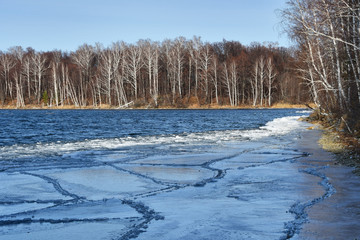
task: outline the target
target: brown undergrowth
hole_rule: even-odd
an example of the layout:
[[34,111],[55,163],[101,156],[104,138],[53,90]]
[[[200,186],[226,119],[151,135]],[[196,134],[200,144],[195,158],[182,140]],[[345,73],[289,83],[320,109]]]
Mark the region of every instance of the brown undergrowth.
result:
[[[270,106],[261,106],[245,105],[233,106],[225,104],[218,104],[214,103],[208,104],[200,104],[196,102],[194,103],[186,103],[172,105],[162,104],[155,107],[151,105],[140,102],[132,104],[125,108],[120,108],[121,109],[274,109],[297,108],[308,108],[308,105],[302,104],[275,103],[274,105]],[[66,105],[60,106],[56,106],[54,105],[50,106],[42,104],[36,105],[32,104],[30,105],[26,105],[20,108],[17,108],[15,104],[9,104],[7,105],[0,105],[0,109],[60,109],[58,110],[65,109],[119,109],[118,106],[111,106],[107,104],[104,104],[96,106],[91,105],[85,106]]]
[[[348,132],[343,128],[347,126],[341,119],[337,121],[333,119],[328,115],[319,113],[316,109],[306,120],[318,126],[323,132],[321,137],[319,140],[319,145],[325,150],[334,153],[336,157],[336,164],[339,164],[355,168],[354,173],[360,176],[360,140],[358,136],[353,133]],[[334,124],[335,121],[339,124]]]

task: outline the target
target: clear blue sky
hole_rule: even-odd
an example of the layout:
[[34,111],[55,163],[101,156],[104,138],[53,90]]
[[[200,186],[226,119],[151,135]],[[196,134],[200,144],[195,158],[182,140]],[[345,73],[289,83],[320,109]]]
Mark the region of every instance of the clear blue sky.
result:
[[280,46],[290,46],[287,36],[279,34],[280,29],[279,24],[280,20],[274,10],[284,8],[286,0],[0,0],[0,50],[4,51],[13,46],[32,47],[38,51],[45,51],[59,49],[66,51],[72,51],[84,43],[92,44],[99,42],[106,46],[113,42],[120,40],[130,43],[134,43],[140,39],[150,39],[156,41],[161,41],[167,38],[172,39],[179,36],[183,36],[189,39],[195,35],[201,37],[203,41],[213,42],[222,41],[222,39],[239,41],[243,44],[247,45],[254,41],[262,43],[267,41],[278,42]]

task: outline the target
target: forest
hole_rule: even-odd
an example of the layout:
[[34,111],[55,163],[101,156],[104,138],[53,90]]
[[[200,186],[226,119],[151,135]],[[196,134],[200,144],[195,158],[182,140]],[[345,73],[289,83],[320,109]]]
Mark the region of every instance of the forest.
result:
[[360,137],[360,58],[360,0],[291,0],[287,2],[288,8],[282,11],[284,28],[297,45],[297,71],[300,78],[308,83],[310,93],[314,102],[319,110],[321,118],[325,118],[333,126],[338,127],[342,130]]
[[168,107],[185,108],[191,106],[205,107],[210,105],[235,107],[242,106],[266,107],[278,102],[295,104],[311,101],[309,97],[307,83],[296,75],[296,50],[279,47],[273,43],[262,44],[256,43],[246,46],[236,41],[225,41],[213,43],[203,42],[200,37],[195,36],[191,39],[180,37],[172,40],[168,39],[161,42],[156,42],[149,40],[139,40],[135,45],[119,41],[105,47],[98,42],[93,46],[85,43],[74,52],[64,52],[57,50],[46,52],[38,52],[29,47],[24,50],[21,46],[16,46],[0,53],[0,105],[20,108],[36,105],[55,107],[64,106],[87,107],[112,107],[116,108],[137,107]]
[[65,106],[84,107],[109,107],[113,108],[144,107],[148,108],[169,107],[177,108],[219,106],[240,107],[244,106],[259,107],[269,107],[276,103],[286,103],[293,104],[314,102],[322,116],[327,116],[336,125],[341,125],[344,130],[354,134],[360,127],[359,115],[360,111],[360,27],[359,0],[288,0],[286,9],[280,10],[283,28],[296,45],[290,48],[279,47],[276,43],[253,43],[246,47],[237,41],[203,42],[199,36],[188,39],[181,37],[155,42],[149,39],[141,40],[133,44],[117,41],[108,46],[97,43],[93,45],[83,44],[74,51],[66,52],[59,50],[39,52],[29,47],[16,46],[0,52],[0,105],[21,108],[33,106],[61,107]]

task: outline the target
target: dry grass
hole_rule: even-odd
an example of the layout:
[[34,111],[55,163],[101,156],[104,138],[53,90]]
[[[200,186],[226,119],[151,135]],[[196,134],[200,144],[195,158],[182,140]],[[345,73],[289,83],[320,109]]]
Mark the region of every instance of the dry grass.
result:
[[352,172],[360,177],[360,144],[358,140],[353,137],[350,137],[335,131],[334,129],[321,127],[321,126],[317,121],[316,126],[322,128],[323,132],[322,137],[318,140],[320,146],[325,150],[331,152],[335,154],[335,158],[336,164],[338,164],[354,168],[356,169]]
[[341,140],[339,135],[334,132],[327,130],[325,130],[322,135],[320,139],[319,138],[319,143],[324,150],[329,151],[335,153],[341,153],[345,151],[346,149],[345,145],[344,144]]
[[[307,108],[309,107],[304,104],[295,104],[281,103],[277,103],[270,107],[273,108]],[[315,108],[315,105],[313,104],[308,104],[310,107]]]

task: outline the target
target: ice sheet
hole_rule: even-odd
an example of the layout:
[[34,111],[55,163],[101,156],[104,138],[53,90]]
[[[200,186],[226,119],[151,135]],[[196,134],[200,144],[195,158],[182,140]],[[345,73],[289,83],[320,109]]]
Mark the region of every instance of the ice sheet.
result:
[[40,200],[44,201],[61,200],[68,200],[72,198],[70,197],[64,196],[54,189],[52,185],[37,177],[19,173],[6,173],[2,172],[4,173],[0,173],[0,202],[20,202],[25,199],[28,201],[33,201]]
[[122,198],[132,196],[132,195],[150,191],[154,191],[163,187],[148,179],[141,178],[135,175],[109,167],[90,167],[92,168],[76,169],[62,170],[54,172],[43,172],[41,173],[57,180],[62,187],[75,194],[90,200],[99,200],[117,197]]
[[[259,129],[248,130],[220,131],[174,135],[146,136],[112,139],[85,140],[68,143],[61,142],[31,145],[17,145],[1,148],[0,155],[4,159],[0,176],[0,239],[20,240],[63,239],[170,239],[304,239],[323,235],[329,237],[323,229],[340,225],[344,230],[338,234],[331,232],[332,236],[342,236],[337,239],[354,239],[358,235],[350,234],[349,229],[356,227],[359,212],[356,204],[360,198],[351,189],[358,189],[360,179],[339,177],[350,173],[338,167],[330,166],[329,156],[322,153],[310,155],[315,140],[306,135],[308,123],[298,122],[294,117],[275,119]],[[312,146],[300,148],[296,143],[310,141]]]
[[205,163],[217,160],[217,159],[221,159],[228,156],[231,156],[231,154],[227,154],[223,152],[219,153],[213,152],[214,153],[192,154],[173,155],[159,156],[153,156],[139,160],[131,161],[131,163],[140,164],[162,165],[170,165],[191,166],[199,166],[204,164]]
[[24,227],[24,231],[20,231],[16,232],[16,229],[11,229],[6,235],[6,240],[39,240],[60,239],[64,239],[89,240],[87,239],[96,240],[113,239],[127,231],[126,230],[129,225],[121,222],[115,221],[116,222],[96,223],[83,223],[61,224],[56,225],[52,224],[45,223],[37,224],[31,224],[31,226]]
[[116,165],[120,167],[136,173],[143,174],[149,177],[156,179],[165,183],[191,184],[194,184],[203,180],[213,178],[217,173],[208,169],[200,167],[181,167],[159,166],[148,166]]

